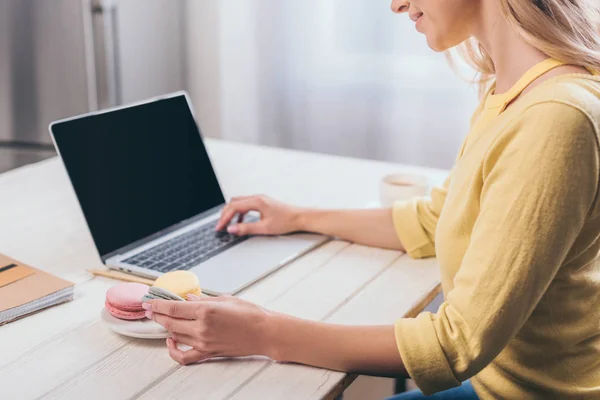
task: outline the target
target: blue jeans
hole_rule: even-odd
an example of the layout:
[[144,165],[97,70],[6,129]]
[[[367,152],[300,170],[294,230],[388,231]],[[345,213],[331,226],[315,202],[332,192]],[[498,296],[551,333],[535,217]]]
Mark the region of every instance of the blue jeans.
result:
[[470,382],[466,380],[461,386],[437,393],[430,396],[425,396],[420,390],[415,390],[397,395],[388,399],[389,400],[422,400],[426,399],[439,400],[479,400],[479,399]]

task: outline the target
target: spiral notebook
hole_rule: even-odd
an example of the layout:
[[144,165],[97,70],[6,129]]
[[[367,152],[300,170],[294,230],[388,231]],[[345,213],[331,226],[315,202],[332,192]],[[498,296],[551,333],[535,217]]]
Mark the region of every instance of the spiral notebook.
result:
[[43,309],[71,300],[74,292],[74,284],[58,277],[20,262],[4,255],[0,254],[0,325],[4,324],[37,312]]

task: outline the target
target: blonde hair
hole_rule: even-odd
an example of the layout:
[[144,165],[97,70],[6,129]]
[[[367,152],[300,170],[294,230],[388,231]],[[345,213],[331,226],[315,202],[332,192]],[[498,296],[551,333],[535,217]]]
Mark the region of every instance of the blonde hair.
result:
[[[571,64],[581,66],[593,71],[600,72],[600,0],[498,0],[503,15],[509,23],[528,43],[552,58]],[[480,96],[486,93],[495,76],[495,69],[491,57],[477,40],[471,38],[461,44],[458,48],[459,55],[472,67],[477,71],[478,75],[474,82],[478,84]],[[453,66],[452,56],[447,52],[447,56]]]

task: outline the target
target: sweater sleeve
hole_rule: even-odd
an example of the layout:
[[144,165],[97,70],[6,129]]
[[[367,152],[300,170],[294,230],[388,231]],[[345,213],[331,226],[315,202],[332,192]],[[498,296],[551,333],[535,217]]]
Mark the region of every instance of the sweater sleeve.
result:
[[432,189],[430,197],[419,197],[404,201],[396,202],[393,208],[393,220],[396,232],[400,240],[408,255],[414,258],[422,258],[435,256],[435,233],[438,220],[446,197],[450,176],[449,176],[442,187],[436,187]]
[[[406,251],[408,255],[414,258],[424,258],[436,256],[435,245],[435,234],[437,225],[445,200],[452,173],[447,178],[442,186],[433,188],[429,197],[419,197],[404,201],[395,202],[393,209],[393,221],[397,235]],[[474,126],[481,113],[485,98],[474,112],[470,120],[470,128]],[[468,138],[465,138],[459,151],[459,158],[462,153]]]
[[517,333],[529,317],[563,264],[569,261],[569,251],[596,202],[599,174],[599,161],[596,131],[590,119],[581,111],[565,104],[550,102],[535,105],[526,110],[492,145],[484,160],[482,172],[483,181],[479,214],[471,234],[471,240],[454,281],[454,286],[435,315],[424,313],[413,319],[399,319],[394,326],[400,354],[410,375],[426,395],[455,386],[475,375],[490,363]]

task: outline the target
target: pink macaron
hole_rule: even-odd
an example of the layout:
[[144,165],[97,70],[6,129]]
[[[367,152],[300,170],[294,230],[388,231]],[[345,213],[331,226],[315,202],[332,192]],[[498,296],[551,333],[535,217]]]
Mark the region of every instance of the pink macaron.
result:
[[149,292],[149,286],[138,283],[122,283],[113,287],[107,291],[105,306],[111,315],[117,318],[127,320],[136,320],[145,318],[145,311],[142,307],[142,297]]

